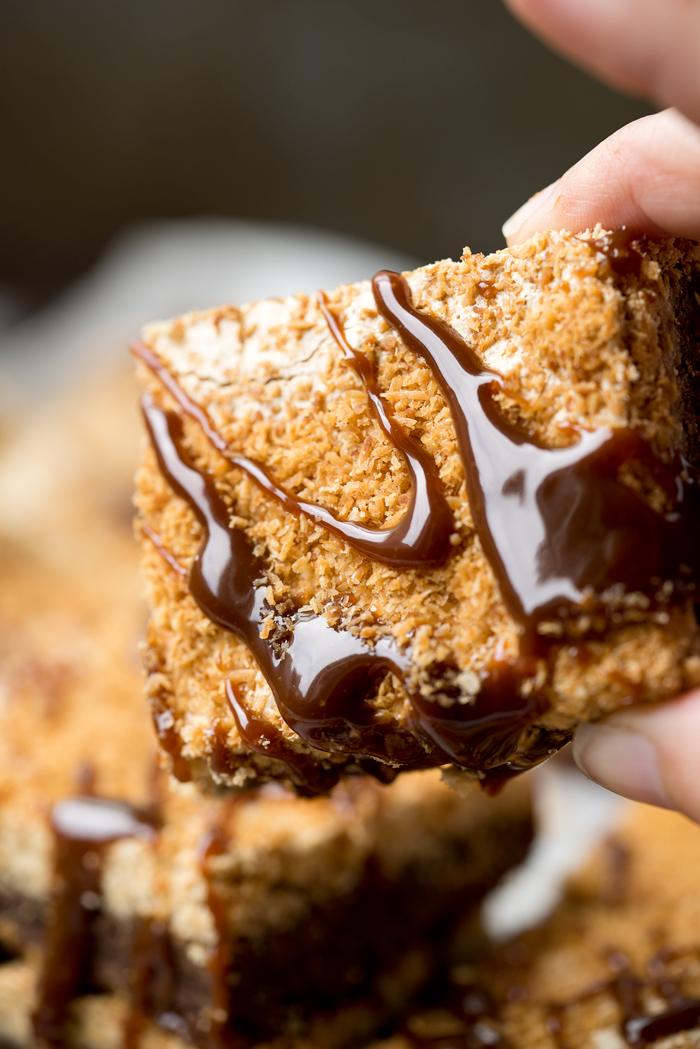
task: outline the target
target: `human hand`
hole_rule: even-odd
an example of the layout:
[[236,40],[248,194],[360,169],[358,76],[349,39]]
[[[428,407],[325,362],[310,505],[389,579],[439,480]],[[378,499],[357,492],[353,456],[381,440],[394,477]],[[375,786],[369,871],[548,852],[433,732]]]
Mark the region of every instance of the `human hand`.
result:
[[700,2],[691,0],[505,0],[512,11],[556,47],[614,85],[646,96],[660,104],[676,107],[629,124],[594,149],[550,187],[538,193],[505,223],[503,231],[509,245],[520,243],[541,229],[566,229],[575,233],[600,223],[607,228],[627,227],[657,235],[676,235],[700,240]]
[[[645,96],[662,105],[675,107],[628,125],[603,142],[553,184],[529,200],[502,228],[509,245],[520,243],[542,229],[564,229],[576,233],[600,223],[610,230],[624,225],[650,234],[700,238],[700,0],[505,0],[512,11],[551,44],[613,85]],[[598,724],[579,726],[574,739],[574,758],[584,773],[615,792],[640,801],[677,809],[700,823],[700,690],[658,707],[625,708]]]

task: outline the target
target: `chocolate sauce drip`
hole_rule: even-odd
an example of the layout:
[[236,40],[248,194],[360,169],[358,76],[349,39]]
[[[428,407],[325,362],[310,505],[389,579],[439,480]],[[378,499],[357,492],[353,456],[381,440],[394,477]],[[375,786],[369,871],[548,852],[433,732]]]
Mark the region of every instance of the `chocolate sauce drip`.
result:
[[400,523],[393,528],[375,532],[363,529],[371,534],[352,538],[347,534],[343,535],[356,549],[370,557],[397,567],[417,567],[426,568],[444,563],[450,551],[450,536],[454,529],[453,516],[441,491],[441,484],[434,461],[417,440],[408,435],[395,419],[392,408],[381,394],[377,379],[377,368],[368,356],[353,349],[348,343],[341,323],[329,308],[324,293],[318,293],[319,308],[346,361],[361,380],[366,390],[372,411],[381,430],[404,457],[411,482],[411,499]]
[[51,824],[55,839],[55,885],[52,916],[48,927],[42,974],[40,978],[33,1024],[36,1037],[41,1043],[59,1048],[65,1044],[65,1029],[70,1003],[88,985],[90,964],[93,952],[92,926],[101,906],[100,892],[103,855],[107,845],[129,836],[151,841],[155,832],[152,820],[144,813],[123,802],[89,796],[64,799],[53,807]]
[[265,719],[258,718],[247,709],[236,686],[227,679],[226,692],[240,737],[247,747],[253,751],[282,762],[287,766],[290,778],[298,794],[311,796],[326,793],[339,781],[341,771],[338,767],[326,769],[311,757],[295,751],[281,733]]
[[150,1021],[158,1022],[161,1016],[168,1016],[175,991],[175,976],[171,942],[167,926],[164,922],[151,918],[136,918],[130,961],[129,1009],[122,1040],[122,1049],[138,1049],[141,1034]]
[[599,238],[591,239],[585,241],[604,257],[610,268],[615,274],[623,276],[634,275],[640,275],[644,258],[640,252],[634,245],[643,243],[648,239],[646,235],[640,232],[628,229],[625,225],[618,229]]
[[[182,739],[176,728],[176,721],[174,713],[168,702],[167,695],[161,690],[150,698],[151,715],[156,735],[161,747],[170,756],[173,775],[181,782],[191,782],[191,773],[187,760],[182,756]],[[171,554],[167,560],[168,565],[174,559]]]
[[190,570],[189,588],[195,600],[206,616],[247,644],[270,685],[282,717],[309,744],[318,749],[387,759],[396,764],[430,763],[418,741],[401,739],[393,722],[379,723],[372,709],[362,699],[389,670],[400,675],[409,665],[409,658],[392,639],[380,639],[373,648],[352,633],[334,630],[323,617],[297,612],[290,627],[280,622],[275,639],[260,638],[261,623],[275,611],[267,603],[263,566],[242,529],[230,528],[228,510],[211,477],[186,463],[182,446],[182,424],[179,416],[161,411],[147,394],[142,407],[161,470],[175,492],[187,501],[207,534]]
[[[649,979],[643,979],[630,971],[628,958],[615,950],[608,955],[608,963],[615,973],[613,978],[596,980],[573,998],[565,1002],[550,1006],[545,1022],[545,1027],[560,1049],[569,1049],[563,1034],[563,1018],[567,1009],[606,992],[616,999],[621,1013],[620,1030],[631,1049],[640,1049],[658,1039],[700,1026],[700,1000],[684,996],[669,975],[666,966],[675,953],[662,950],[655,955],[648,964]],[[644,1009],[644,990],[650,990],[667,1001],[669,1008],[650,1016]]]
[[[542,761],[567,740],[553,744],[551,735],[542,735],[543,746],[535,734],[525,743],[528,727],[547,707],[547,700],[534,686],[535,665],[531,660],[519,659],[510,662],[494,663],[480,675],[480,691],[468,702],[464,702],[456,685],[453,690],[443,689],[449,704],[444,706],[439,697],[411,694],[415,726],[433,742],[445,760],[464,767],[489,772],[481,782],[484,788],[496,792],[506,779]],[[533,687],[528,695],[522,696],[523,682],[528,679]]]
[[624,1026],[625,1037],[629,1045],[635,1048],[645,1046],[657,1040],[680,1032],[689,1030],[700,1025],[700,1000],[694,999],[688,999],[680,1002],[661,1013],[650,1017],[635,1017],[628,1020]]
[[[642,438],[629,430],[580,432],[574,446],[548,450],[504,416],[493,399],[494,390],[503,387],[501,378],[482,364],[462,338],[445,323],[414,310],[407,282],[400,275],[384,271],[374,276],[373,287],[378,310],[411,349],[428,363],[449,406],[466,475],[469,501],[482,547],[498,580],[508,611],[524,628],[522,651],[536,648],[537,625],[548,618],[560,619],[591,608],[592,598],[617,588],[654,597],[664,581],[681,588],[698,570],[697,534],[700,517],[698,486],[688,466],[680,460],[666,467]],[[621,466],[642,459],[668,493],[673,506],[666,514],[656,513],[635,491],[617,479]]]
[[275,612],[267,603],[263,564],[253,555],[252,547],[243,530],[230,528],[228,510],[211,477],[188,464],[182,444],[182,423],[178,415],[162,411],[147,394],[143,402],[145,419],[161,470],[175,492],[186,500],[205,530],[205,538],[191,568],[189,586],[193,597],[207,617],[247,643],[270,686],[281,715],[290,727],[315,749],[383,760],[398,768],[422,768],[453,761],[468,768],[487,769],[499,766],[494,783],[545,758],[546,752],[516,760],[522,734],[544,705],[536,691],[524,699],[519,692],[524,667],[518,663],[496,666],[483,678],[481,690],[471,703],[459,703],[457,685],[445,704],[410,691],[416,737],[408,738],[393,721],[380,719],[365,699],[389,671],[405,682],[411,664],[409,652],[400,648],[392,637],[379,638],[373,647],[348,631],[336,631],[323,617],[299,612],[275,621],[276,635],[264,639],[259,635],[263,621]]
[[[676,952],[662,949],[648,963],[648,980],[643,980],[628,971],[625,957],[619,955],[622,972],[611,982],[610,987],[618,1001],[622,1012],[622,1028],[625,1039],[633,1049],[640,1049],[656,1040],[700,1025],[700,1000],[686,998],[680,991],[675,980],[671,978],[667,966],[669,961],[676,957]],[[643,994],[646,986],[668,1002],[668,1008],[660,1013],[650,1015],[644,1011]]]
[[433,567],[444,563],[451,550],[449,539],[454,529],[452,514],[441,491],[441,484],[434,461],[418,442],[404,432],[394,418],[392,409],[380,394],[374,365],[366,355],[354,351],[347,343],[341,325],[320,296],[319,307],[345,358],[365,386],[372,411],[381,429],[404,457],[411,482],[410,502],[398,525],[388,529],[374,529],[339,519],[332,511],[297,498],[276,483],[264,466],[244,456],[231,453],[227,443],[214,427],[206,411],[189,397],[155,353],[139,341],[132,345],[132,350],[153,372],[186,414],[196,421],[216,450],[233,466],[244,470],[266,494],[275,499],[287,512],[297,516],[304,514],[346,542],[361,554],[394,567]]
[[183,995],[181,963],[176,962],[171,934],[166,923],[153,918],[136,919],[131,945],[129,961],[129,1011],[123,1034],[122,1049],[136,1049],[143,1030],[151,1022],[204,1049],[248,1049],[248,1040],[240,1037],[229,1025],[229,986],[231,934],[226,921],[226,907],[217,891],[210,867],[211,858],[226,851],[230,842],[218,825],[204,834],[195,848],[201,872],[207,884],[207,904],[216,929],[217,943],[207,964],[210,980],[206,993],[204,1006],[174,1011],[188,999]]

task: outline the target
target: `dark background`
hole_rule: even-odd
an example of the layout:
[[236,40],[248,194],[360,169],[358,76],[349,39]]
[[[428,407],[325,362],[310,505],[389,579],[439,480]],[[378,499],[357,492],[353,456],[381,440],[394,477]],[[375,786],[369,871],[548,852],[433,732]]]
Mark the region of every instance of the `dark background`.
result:
[[502,246],[500,223],[520,204],[618,126],[649,111],[645,105],[616,95],[553,55],[515,23],[497,0],[136,0],[4,0],[0,8],[0,283],[21,302],[25,313],[46,301],[94,261],[110,237],[124,226],[149,217],[221,215],[291,221],[348,232],[409,252],[423,261],[459,253],[464,244],[486,252]]

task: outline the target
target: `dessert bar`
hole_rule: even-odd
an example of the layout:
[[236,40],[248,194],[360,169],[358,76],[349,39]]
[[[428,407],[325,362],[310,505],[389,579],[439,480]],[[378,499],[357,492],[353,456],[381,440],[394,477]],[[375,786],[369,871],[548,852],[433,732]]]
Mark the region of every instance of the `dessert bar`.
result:
[[286,780],[307,794],[322,793],[345,772],[365,772],[387,780],[401,770],[451,765],[493,787],[563,746],[580,720],[594,720],[627,703],[660,701],[700,681],[700,633],[695,615],[700,517],[698,412],[700,325],[700,247],[596,229],[583,236],[549,233],[490,256],[473,255],[314,294],[195,313],[148,327],[135,346],[148,436],[138,480],[138,524],[151,613],[144,653],[152,715],[176,775],[212,787],[242,789],[264,780]]
[[0,452],[0,888],[0,1038],[12,1046],[228,1046],[341,1047],[365,1040],[403,1009],[408,998],[424,984],[445,952],[478,942],[478,904],[493,883],[525,854],[532,832],[527,791],[515,789],[496,800],[451,792],[431,770],[387,787],[369,778],[353,777],[322,798],[300,799],[277,782],[230,797],[200,796],[193,784],[176,784],[159,767],[135,645],[145,624],[129,502],[133,458],[138,442],[134,390],[110,374],[27,416],[8,435]]

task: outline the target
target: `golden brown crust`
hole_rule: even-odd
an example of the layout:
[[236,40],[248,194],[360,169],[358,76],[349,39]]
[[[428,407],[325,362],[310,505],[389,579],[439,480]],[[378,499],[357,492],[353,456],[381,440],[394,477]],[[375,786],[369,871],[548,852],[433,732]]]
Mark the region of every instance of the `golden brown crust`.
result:
[[[444,261],[406,275],[417,308],[449,323],[506,382],[498,399],[504,413],[551,447],[568,443],[567,427],[634,427],[665,455],[674,450],[695,453],[685,441],[698,406],[681,392],[677,303],[687,273],[700,271],[700,249],[683,242],[648,242],[640,274],[619,277],[585,237],[543,233],[523,245],[486,257],[466,253],[461,262]],[[378,315],[367,283],[338,288],[328,299],[351,344],[375,360],[381,388],[400,422],[434,457],[455,522],[453,553],[442,569],[404,570],[369,561],[307,518],[289,515],[214,451],[195,424],[186,423],[186,445],[199,467],[212,471],[232,511],[232,526],[243,528],[267,568],[269,604],[283,615],[290,600],[369,640],[388,635],[409,648],[417,682],[451,664],[467,697],[495,655],[517,651],[518,635],[473,527],[452,419],[432,374]],[[402,518],[411,490],[404,461],[377,426],[358,380],[342,358],[313,297],[301,296],[234,309],[227,307],[148,327],[143,337],[192,398],[205,407],[232,451],[259,461],[292,493],[370,527],[389,527]],[[151,703],[169,712],[196,780],[239,788],[261,777],[285,778],[285,766],[244,747],[225,696],[226,679],[236,682],[248,707],[275,727],[299,753],[310,750],[278,716],[267,685],[246,646],[206,619],[190,597],[185,583],[144,538],[143,563],[151,612],[144,655]],[[567,645],[555,646],[538,673],[551,705],[533,726],[565,738],[580,719],[597,719],[631,699],[652,703],[700,681],[699,638],[691,604],[644,616],[642,622],[608,622],[588,646],[585,661]],[[139,517],[185,567],[191,564],[203,534],[189,507],[171,492],[147,446],[138,479]],[[388,675],[371,703],[406,727],[411,708],[400,682]],[[174,406],[153,375],[140,365],[140,380],[160,405]],[[225,740],[230,769],[217,765],[212,739]],[[343,764],[343,756],[313,753],[318,762]]]

